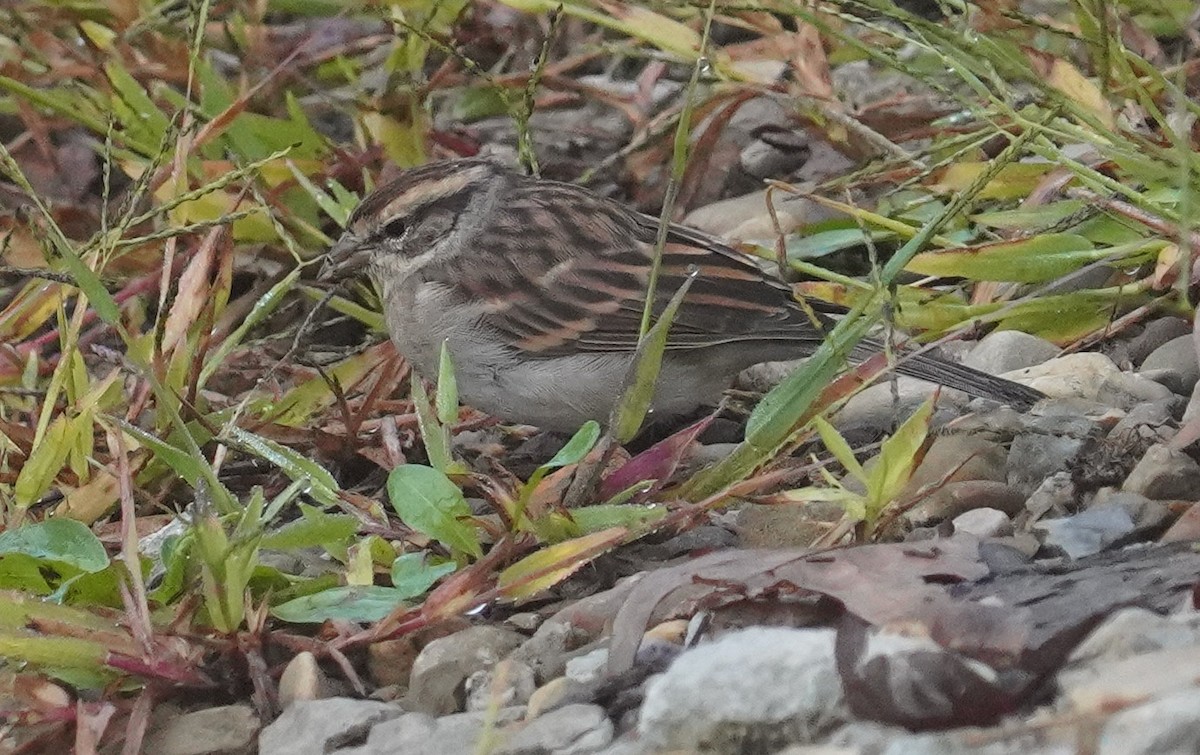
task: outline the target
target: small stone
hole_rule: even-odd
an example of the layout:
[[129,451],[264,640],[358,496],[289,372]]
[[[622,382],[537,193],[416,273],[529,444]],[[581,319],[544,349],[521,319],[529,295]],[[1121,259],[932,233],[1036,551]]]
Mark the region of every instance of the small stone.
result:
[[832,525],[844,516],[844,509],[834,502],[814,502],[808,503],[765,505],[747,504],[736,513],[736,530],[740,546],[746,548],[766,548],[809,547],[820,537],[826,534]]
[[1200,708],[1200,689],[1193,688],[1174,693],[1116,713],[1106,720],[1096,749],[1097,755],[1164,755],[1168,753],[1200,753],[1200,718],[1195,714]]
[[610,744],[613,738],[614,727],[603,708],[596,705],[573,704],[549,712],[530,721],[501,742],[492,752],[496,755],[591,755],[599,752]]
[[924,487],[948,482],[972,480],[1005,481],[1005,467],[1007,452],[1002,445],[981,435],[972,434],[966,435],[952,434],[939,436],[934,439],[906,486],[906,492],[914,493]]
[[264,729],[259,737],[259,755],[326,755],[343,745],[363,738],[376,724],[400,717],[404,711],[397,706],[385,703],[344,698],[329,698],[315,701],[297,701],[287,708],[280,717]]
[[1148,323],[1139,334],[1130,340],[1127,346],[1127,353],[1130,360],[1133,364],[1142,365],[1151,353],[1176,338],[1190,334],[1192,330],[1191,323],[1180,317],[1162,317]]
[[584,684],[563,676],[550,681],[536,690],[530,697],[527,707],[527,718],[531,719],[543,715],[547,712],[564,706],[576,703],[593,703],[600,685],[595,682]]
[[1192,503],[1159,539],[1161,543],[1183,542],[1200,540],[1200,503]]
[[228,705],[183,714],[165,721],[162,726],[148,735],[144,751],[158,755],[249,755],[254,752],[254,743],[261,725],[258,715],[249,705]]
[[1058,673],[1058,682],[1061,687],[1070,687],[1093,678],[1098,670],[1112,663],[1146,653],[1172,648],[1181,648],[1200,645],[1200,614],[1167,616],[1139,607],[1128,607],[1116,610],[1094,629],[1072,650],[1066,662]]
[[501,661],[491,668],[473,672],[465,681],[466,711],[488,710],[497,707],[508,707],[525,705],[536,688],[536,681],[533,669],[523,662],[506,659]]
[[445,715],[459,710],[463,701],[463,686],[468,676],[477,671],[491,668],[527,639],[518,633],[496,626],[481,625],[470,627],[452,635],[434,640],[423,648],[413,664],[408,694],[405,699],[406,705],[410,710],[438,715]]
[[744,752],[771,752],[793,744],[814,743],[847,718],[840,680],[833,657],[835,632],[831,630],[756,628],[735,632],[682,654],[669,669],[649,682],[638,725],[640,740],[649,747],[664,750],[700,750],[713,755],[737,755]]
[[485,736],[494,737],[502,736],[503,728],[521,719],[525,709],[519,706],[490,711],[480,711],[448,715],[436,718],[424,713],[410,713],[375,725],[370,731],[364,745],[327,751],[342,755],[411,755],[429,753],[473,753],[481,751],[480,745]]
[[1185,425],[1200,415],[1200,384],[1199,382],[1192,392],[1183,414],[1181,422]]
[[1049,515],[1061,517],[1069,514],[1075,507],[1077,503],[1078,494],[1070,473],[1063,471],[1047,477],[1029,497],[1025,503],[1025,507],[1035,521]]
[[1092,507],[1078,514],[1064,518],[1044,520],[1033,525],[1031,529],[1043,541],[1042,553],[1048,556],[1064,555],[1076,559],[1097,553],[1126,541],[1136,530],[1134,519],[1130,512],[1120,505],[1102,505]]
[[1009,485],[1026,496],[1030,495],[1041,486],[1045,479],[1066,469],[1069,462],[1076,458],[1086,442],[1081,438],[1040,433],[1025,433],[1016,437],[1010,446],[1007,464]]
[[1075,397],[1104,403],[1123,409],[1127,409],[1141,402],[1168,399],[1174,394],[1165,386],[1133,374],[1121,372],[1109,357],[1096,352],[1084,352],[1062,356],[1032,367],[1007,373],[1003,376],[1039,390],[1051,397]]
[[1133,407],[1123,418],[1119,420],[1109,433],[1111,439],[1127,442],[1128,438],[1148,443],[1161,442],[1168,442],[1177,432],[1173,415],[1175,406],[1172,400],[1162,402],[1146,402]]
[[1196,500],[1200,487],[1200,466],[1186,454],[1163,444],[1157,444],[1150,447],[1130,473],[1122,486],[1122,490],[1138,493],[1153,500]]
[[1181,393],[1189,393],[1200,378],[1200,361],[1197,356],[1194,336],[1190,333],[1171,340],[1154,350],[1141,364],[1140,371],[1168,370],[1180,374],[1184,381],[1186,389]]
[[1028,368],[1047,361],[1057,356],[1061,348],[1046,340],[1017,330],[992,331],[982,339],[963,360],[964,365],[995,375],[1014,370]]
[[329,686],[328,679],[320,668],[314,655],[308,651],[303,651],[295,656],[287,665],[279,680],[279,699],[281,708],[285,708],[296,700],[314,700],[329,696]]
[[977,508],[963,513],[953,519],[954,528],[956,533],[967,533],[982,539],[989,538],[1003,537],[1013,534],[1013,527],[1009,516],[1002,511],[992,508]]
[[567,661],[565,671],[565,676],[585,684],[596,680],[604,674],[608,659],[608,651],[606,647],[593,649],[586,654],[574,657]]
[[923,527],[954,518],[973,509],[984,508],[997,509],[1011,515],[1021,510],[1026,500],[1024,495],[1006,483],[984,480],[967,480],[947,483],[929,493],[922,501],[905,512],[903,519],[914,527]]
[[377,686],[407,689],[413,665],[422,648],[437,638],[451,635],[469,627],[469,623],[461,619],[455,619],[437,623],[427,628],[402,637],[373,643],[368,646],[367,659],[368,672]]
[[519,631],[526,633],[531,633],[537,630],[544,618],[539,614],[535,612],[519,612],[511,615],[504,621],[508,624]]
[[[928,400],[940,387],[933,383],[904,376],[890,378],[886,377],[851,397],[832,419],[834,426],[851,444],[875,440],[887,434]],[[950,418],[960,416],[970,399],[965,393],[943,387],[939,393],[932,425],[936,427]]]

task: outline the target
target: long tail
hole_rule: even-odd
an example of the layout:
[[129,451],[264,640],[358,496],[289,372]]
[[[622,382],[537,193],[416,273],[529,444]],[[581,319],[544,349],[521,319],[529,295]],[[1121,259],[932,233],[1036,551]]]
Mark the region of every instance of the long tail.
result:
[[[992,399],[1019,408],[1026,408],[1045,397],[1040,391],[966,366],[924,354],[912,355],[900,355],[894,370],[904,375],[933,382],[968,393],[973,396]],[[864,340],[854,348],[854,359],[864,359],[881,351],[882,345],[870,340]]]

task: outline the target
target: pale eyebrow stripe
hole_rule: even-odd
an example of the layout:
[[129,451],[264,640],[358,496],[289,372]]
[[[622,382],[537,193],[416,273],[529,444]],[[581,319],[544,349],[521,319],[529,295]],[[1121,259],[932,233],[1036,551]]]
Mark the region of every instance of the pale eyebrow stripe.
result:
[[412,206],[414,202],[424,199],[423,203],[455,195],[476,182],[485,170],[480,167],[474,167],[433,181],[426,181],[412,187],[387,203],[379,213],[379,217],[387,217]]

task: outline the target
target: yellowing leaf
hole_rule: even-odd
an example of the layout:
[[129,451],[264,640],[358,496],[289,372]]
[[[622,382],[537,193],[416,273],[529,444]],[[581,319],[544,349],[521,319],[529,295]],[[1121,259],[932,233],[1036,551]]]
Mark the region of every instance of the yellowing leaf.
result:
[[501,572],[498,579],[498,589],[508,599],[523,599],[531,597],[563,580],[601,554],[624,541],[628,531],[625,527],[615,527],[546,547],[530,555]]
[[1054,59],[1046,82],[1051,86],[1093,114],[1108,128],[1114,128],[1115,120],[1112,110],[1099,88],[1089,79],[1085,77],[1073,64],[1063,59]]
[[[1002,168],[977,195],[977,199],[1022,199],[1030,194],[1041,179],[1053,166],[1047,163],[1010,163]],[[950,165],[940,172],[930,188],[938,193],[953,193],[965,190],[985,171],[990,169],[990,164],[979,162],[963,162]]]

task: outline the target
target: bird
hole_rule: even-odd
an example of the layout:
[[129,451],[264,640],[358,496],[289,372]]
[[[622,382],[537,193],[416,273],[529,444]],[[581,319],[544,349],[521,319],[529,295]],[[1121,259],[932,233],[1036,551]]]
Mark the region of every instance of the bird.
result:
[[[397,349],[423,378],[436,378],[443,342],[449,351],[461,402],[505,421],[569,434],[591,419],[604,424],[622,393],[637,346],[660,221],[582,186],[532,177],[488,159],[459,157],[408,169],[368,194],[353,211],[325,263],[320,277],[337,281],[368,272],[381,295],[386,326]],[[717,401],[741,370],[758,363],[798,359],[813,354],[834,320],[800,305],[790,287],[755,259],[713,236],[677,223],[668,225],[652,308],[656,317],[687,278],[693,279],[671,324],[648,416],[658,422],[685,417]],[[894,366],[901,373],[1023,408],[1043,397],[1034,389],[926,354],[911,354]],[[859,343],[851,358],[861,360],[883,348],[869,338]]]

